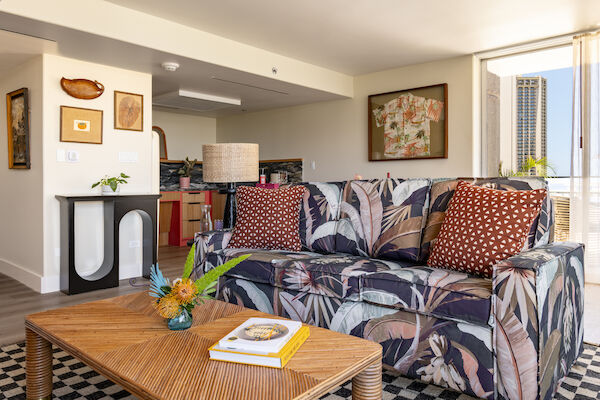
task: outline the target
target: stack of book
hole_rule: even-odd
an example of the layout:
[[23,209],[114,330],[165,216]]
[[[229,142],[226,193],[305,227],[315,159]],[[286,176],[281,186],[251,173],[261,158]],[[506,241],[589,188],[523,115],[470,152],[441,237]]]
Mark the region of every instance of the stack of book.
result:
[[309,327],[295,321],[261,318],[250,318],[227,335],[209,349],[210,359],[279,368],[284,367],[289,360],[310,335]]

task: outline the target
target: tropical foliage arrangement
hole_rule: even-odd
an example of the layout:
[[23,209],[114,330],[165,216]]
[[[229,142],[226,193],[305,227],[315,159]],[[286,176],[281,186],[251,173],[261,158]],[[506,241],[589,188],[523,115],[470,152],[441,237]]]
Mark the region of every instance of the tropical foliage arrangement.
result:
[[194,282],[190,277],[193,268],[195,249],[195,244],[191,249],[187,257],[182,277],[171,282],[168,278],[164,277],[158,266],[154,265],[151,270],[149,295],[155,299],[154,305],[161,317],[168,319],[174,318],[180,314],[184,309],[191,313],[195,306],[204,302],[204,300],[212,298],[210,295],[215,292],[215,288],[218,278],[226,272],[250,256],[250,254],[232,259],[208,272]]
[[552,166],[548,161],[546,157],[538,159],[534,159],[533,157],[529,156],[526,160],[516,172],[508,169],[502,170],[502,162],[499,163],[498,172],[499,177],[518,177],[529,176],[531,171],[535,169],[535,176],[547,178],[549,170],[555,173],[555,172]]
[[119,184],[124,184],[129,183],[125,180],[131,177],[121,172],[120,175],[115,177],[110,177],[107,175],[96,183],[92,184],[91,188],[96,188],[98,185],[109,186],[115,193]]
[[187,156],[183,162],[183,166],[178,170],[178,174],[183,177],[190,177],[191,173],[195,166],[197,162],[197,159],[191,160],[190,161],[188,157]]

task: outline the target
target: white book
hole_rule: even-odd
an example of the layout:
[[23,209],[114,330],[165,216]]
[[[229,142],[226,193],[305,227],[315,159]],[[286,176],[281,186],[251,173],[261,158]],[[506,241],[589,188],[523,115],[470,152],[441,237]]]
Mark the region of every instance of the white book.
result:
[[253,318],[247,320],[221,339],[218,344],[222,348],[256,353],[261,354],[278,353],[281,349],[294,335],[302,326],[301,322],[285,320],[265,318]]

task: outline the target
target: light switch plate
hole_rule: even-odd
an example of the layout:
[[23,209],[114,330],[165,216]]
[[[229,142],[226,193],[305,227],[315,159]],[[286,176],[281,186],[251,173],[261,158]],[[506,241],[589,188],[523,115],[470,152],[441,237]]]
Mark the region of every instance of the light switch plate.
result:
[[66,160],[66,153],[64,149],[57,149],[57,162],[65,162]]
[[79,162],[79,152],[77,151],[70,150],[66,152],[66,160],[69,162]]

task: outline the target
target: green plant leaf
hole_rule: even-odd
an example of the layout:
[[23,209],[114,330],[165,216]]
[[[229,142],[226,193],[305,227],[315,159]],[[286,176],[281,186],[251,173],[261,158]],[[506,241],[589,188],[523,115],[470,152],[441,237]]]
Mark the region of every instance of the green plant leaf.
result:
[[200,278],[195,281],[199,293],[203,295],[206,289],[215,285],[217,279],[228,271],[233,268],[238,264],[251,256],[251,254],[247,254],[230,260],[225,263],[221,265],[216,267],[208,272]]
[[111,183],[109,184],[113,192],[116,192],[117,186],[118,188],[118,183],[115,181],[117,180],[113,180],[109,182]]
[[97,182],[95,183],[90,187],[93,188],[94,188],[98,186],[98,184],[99,186],[101,182]]
[[187,256],[182,277],[184,279],[186,279],[190,277],[193,268],[195,251],[195,244],[193,244]]

